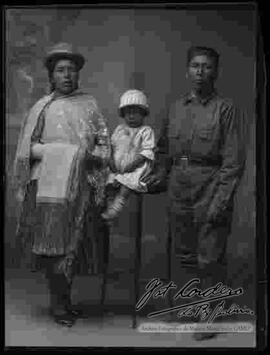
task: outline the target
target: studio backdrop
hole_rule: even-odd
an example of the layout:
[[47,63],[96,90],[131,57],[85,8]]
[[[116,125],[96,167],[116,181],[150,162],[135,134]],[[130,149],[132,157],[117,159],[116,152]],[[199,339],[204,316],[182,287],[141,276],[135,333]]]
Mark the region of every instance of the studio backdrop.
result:
[[[245,172],[236,196],[232,233],[229,239],[228,252],[231,258],[230,267],[231,278],[236,285],[244,287],[246,291],[246,305],[253,306],[255,283],[255,134],[255,115],[256,33],[256,12],[251,9],[217,8],[216,10],[207,8],[169,9],[72,8],[68,9],[42,8],[28,8],[8,9],[6,20],[6,166],[7,181],[6,188],[5,258],[7,267],[16,267],[20,258],[20,253],[15,240],[15,226],[16,204],[10,181],[14,156],[21,122],[31,106],[49,89],[47,73],[43,65],[43,59],[48,48],[58,42],[70,42],[85,56],[87,61],[80,74],[80,86],[90,91],[96,99],[112,131],[121,120],[117,113],[120,95],[129,88],[141,89],[148,95],[150,104],[150,115],[146,123],[152,126],[158,136],[169,103],[189,89],[185,74],[187,49],[192,45],[213,46],[220,54],[220,74],[217,83],[218,90],[222,95],[232,98],[235,103],[246,112],[245,129],[247,159]],[[163,277],[165,272],[166,254],[166,229],[165,194],[158,195],[145,195],[143,203],[142,269],[142,278]],[[129,222],[124,212],[111,237],[111,252],[115,261],[115,267],[128,269],[134,256],[134,241],[129,238]]]

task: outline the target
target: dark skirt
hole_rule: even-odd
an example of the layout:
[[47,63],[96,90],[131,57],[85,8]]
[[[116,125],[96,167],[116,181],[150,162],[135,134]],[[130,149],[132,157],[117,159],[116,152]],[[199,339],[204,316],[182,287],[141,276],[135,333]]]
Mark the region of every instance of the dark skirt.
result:
[[[85,196],[81,203],[77,205],[77,209],[74,209],[70,212],[53,207],[47,206],[37,206],[36,201],[37,181],[33,180],[28,184],[26,193],[22,208],[17,235],[23,245],[24,253],[24,261],[27,266],[30,266],[33,271],[42,270],[46,264],[46,260],[59,260],[64,259],[70,248],[61,248],[63,241],[67,234],[70,234],[70,246],[74,243],[73,238],[77,238],[80,233],[79,241],[76,245],[76,259],[74,263],[75,273],[82,274],[94,274],[101,273],[108,257],[109,249],[109,229],[100,217],[102,207],[95,206],[93,195]],[[39,244],[48,246],[48,250],[41,252],[35,251],[39,248]],[[50,226],[45,222],[49,219],[55,221]],[[68,223],[71,219],[76,222],[76,228],[72,227],[73,223]],[[50,245],[56,246],[60,245],[60,248],[52,249]]]

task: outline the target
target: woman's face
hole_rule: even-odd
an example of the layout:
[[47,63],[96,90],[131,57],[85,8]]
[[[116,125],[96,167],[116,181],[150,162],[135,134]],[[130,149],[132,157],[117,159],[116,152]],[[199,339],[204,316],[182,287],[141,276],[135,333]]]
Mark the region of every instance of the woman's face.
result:
[[191,81],[194,88],[199,88],[211,85],[213,85],[213,84],[217,77],[217,71],[216,64],[213,58],[211,58],[205,55],[195,55],[190,61],[187,70],[188,77],[189,77]]
[[65,95],[67,95],[71,93],[78,88],[78,82],[79,74],[77,68],[75,64],[72,60],[66,59],[62,59],[57,62],[54,68],[52,75],[52,79],[51,79],[54,86],[55,91],[60,94]]
[[140,107],[135,105],[130,105],[132,106],[128,106],[123,109],[124,119],[127,125],[134,128],[141,126],[143,123],[145,115],[144,112],[143,108]]

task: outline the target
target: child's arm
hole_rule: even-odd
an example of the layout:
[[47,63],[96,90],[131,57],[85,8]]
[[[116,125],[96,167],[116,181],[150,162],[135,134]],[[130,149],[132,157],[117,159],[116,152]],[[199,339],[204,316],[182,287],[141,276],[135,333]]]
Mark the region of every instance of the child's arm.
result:
[[132,172],[133,171],[140,166],[144,164],[145,161],[150,160],[143,155],[139,154],[137,154],[137,155],[134,160],[134,161],[127,165],[124,171],[126,173]]

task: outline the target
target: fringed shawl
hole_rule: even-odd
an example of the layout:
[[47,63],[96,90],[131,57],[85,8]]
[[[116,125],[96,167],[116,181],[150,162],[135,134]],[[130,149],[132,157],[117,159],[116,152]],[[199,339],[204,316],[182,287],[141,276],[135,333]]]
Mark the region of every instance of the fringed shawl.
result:
[[29,183],[31,175],[30,168],[30,158],[31,138],[34,130],[37,124],[38,118],[41,113],[47,104],[53,100],[53,94],[44,97],[37,102],[32,108],[27,116],[23,120],[20,132],[15,156],[13,176],[13,181],[16,192],[20,192],[21,196],[21,199],[24,199],[27,184]]
[[100,160],[98,167],[93,169],[91,175],[88,179],[94,188],[96,193],[96,201],[99,205],[103,198],[104,191],[107,172],[107,166],[106,162],[110,155],[110,145],[109,134],[105,120],[97,107],[96,101],[93,97],[86,93],[76,91],[70,95],[63,97],[54,98],[54,93],[44,97],[37,102],[30,111],[27,117],[23,121],[19,137],[14,164],[14,172],[13,179],[17,196],[21,196],[17,202],[21,202],[24,198],[27,185],[31,180],[30,161],[31,137],[36,126],[40,115],[54,100],[62,99],[81,100],[83,105],[87,106],[87,117],[80,117],[80,120],[83,125],[83,129],[79,135],[81,139],[80,146],[80,152],[91,154]]

